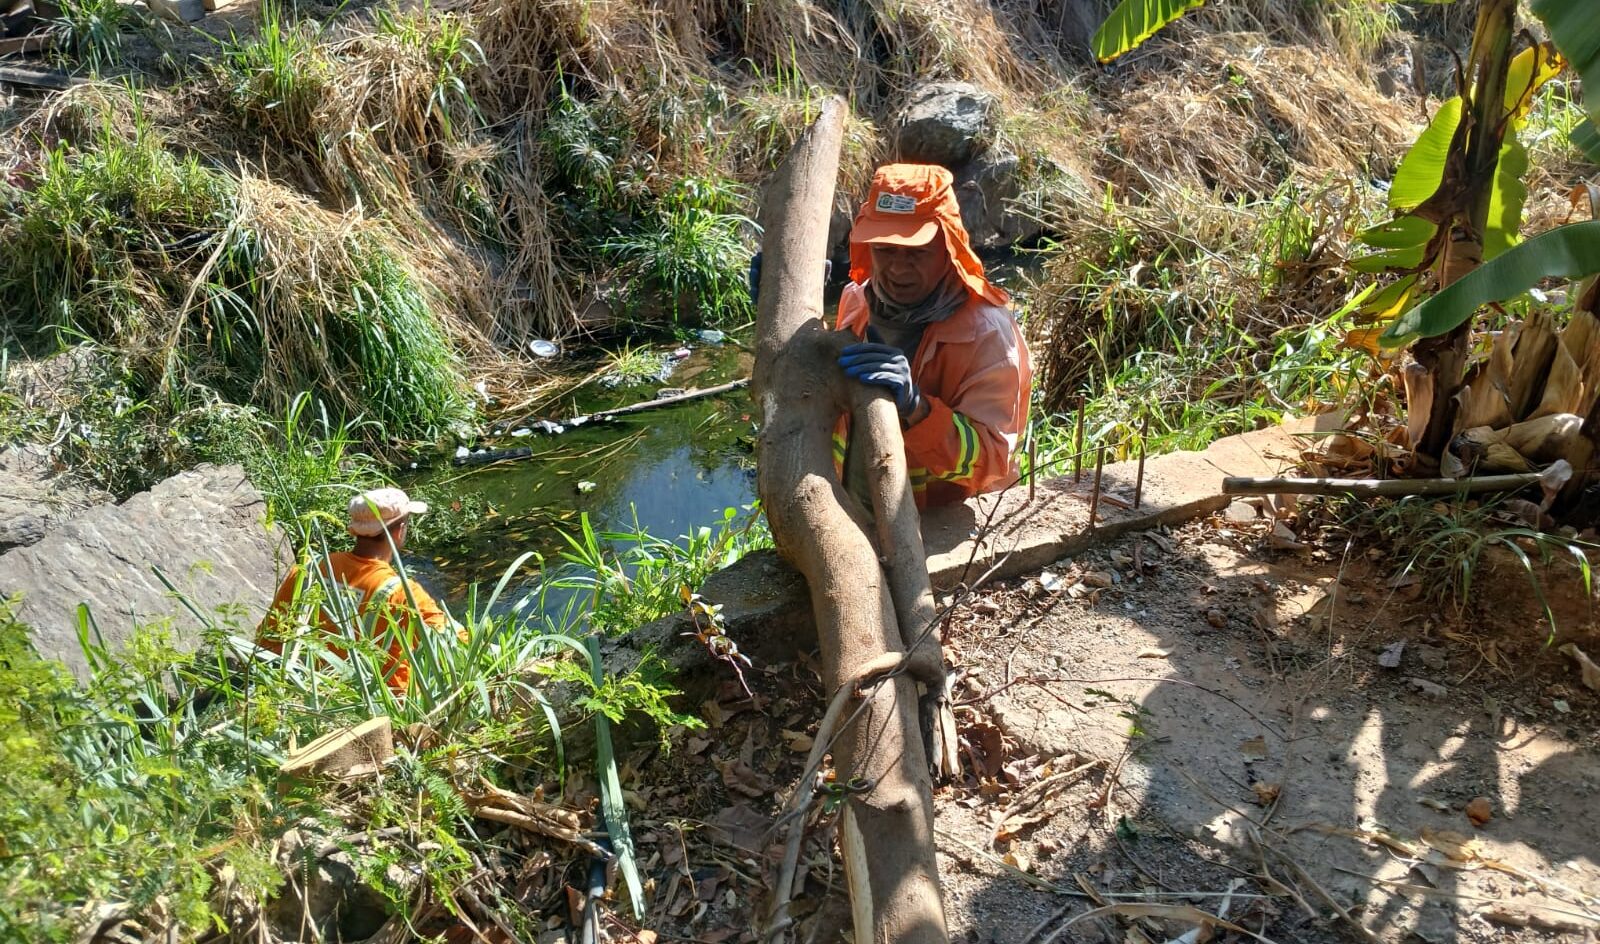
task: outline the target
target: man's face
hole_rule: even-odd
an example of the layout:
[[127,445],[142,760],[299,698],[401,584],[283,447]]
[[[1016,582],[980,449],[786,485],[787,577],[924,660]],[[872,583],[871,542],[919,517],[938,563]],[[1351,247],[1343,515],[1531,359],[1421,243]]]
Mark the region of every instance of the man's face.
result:
[[943,240],[937,237],[925,246],[909,247],[885,245],[870,245],[873,270],[872,277],[887,298],[897,304],[910,305],[923,301],[939,286],[948,271],[950,262]]

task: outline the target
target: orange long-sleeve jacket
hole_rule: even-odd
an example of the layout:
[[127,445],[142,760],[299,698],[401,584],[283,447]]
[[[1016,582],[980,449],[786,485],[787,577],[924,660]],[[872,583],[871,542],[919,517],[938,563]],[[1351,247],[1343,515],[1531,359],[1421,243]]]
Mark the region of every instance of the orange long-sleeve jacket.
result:
[[[983,492],[1001,489],[1018,478],[1017,445],[1026,427],[1031,381],[1030,355],[1020,328],[1008,309],[974,293],[952,316],[928,326],[911,361],[912,376],[931,408],[927,416],[904,433],[908,472],[919,508],[954,503]],[[839,303],[836,326],[864,339],[870,318],[867,300],[868,285],[854,282],[846,287]],[[844,439],[835,436],[836,459],[841,457]]]
[[[410,670],[399,633],[391,631],[398,620],[405,632],[416,632],[418,622],[432,630],[451,629],[451,619],[416,581],[403,581],[391,563],[346,552],[335,552],[319,563],[324,570],[325,592],[342,592],[346,606],[324,604],[316,615],[321,629],[333,636],[341,635],[339,627],[327,611],[329,607],[357,614],[370,638],[390,641],[383,671],[392,690],[403,694],[409,686]],[[283,623],[292,617],[293,604],[307,586],[306,573],[295,566],[281,583],[266,616],[258,628],[258,644],[274,652],[282,652],[282,643],[290,628]],[[336,645],[329,647],[343,657],[346,651]],[[415,599],[416,611],[412,611],[411,600]]]

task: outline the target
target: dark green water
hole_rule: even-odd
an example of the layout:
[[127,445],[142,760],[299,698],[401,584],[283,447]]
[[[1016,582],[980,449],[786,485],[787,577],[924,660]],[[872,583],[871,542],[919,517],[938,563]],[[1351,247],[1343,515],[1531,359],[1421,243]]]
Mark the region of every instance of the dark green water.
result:
[[[633,530],[635,526],[666,540],[722,521],[724,508],[746,506],[755,500],[753,425],[748,393],[741,389],[728,394],[638,413],[605,423],[583,425],[554,436],[537,431],[522,437],[504,436],[484,444],[502,448],[529,446],[533,456],[486,466],[460,467],[446,462],[402,482],[409,490],[426,492],[440,515],[453,516],[449,530],[461,533],[449,540],[425,544],[406,557],[425,585],[457,605],[474,582],[486,593],[519,555],[532,550],[553,562],[566,545],[559,532],[577,532],[580,513],[587,513],[596,529]],[[750,375],[752,356],[734,342],[710,345],[693,342],[690,352],[663,381],[609,388],[595,381],[539,411],[543,418],[553,421],[651,399],[659,388],[706,388]],[[531,587],[539,574],[530,563],[511,585],[520,590]]]

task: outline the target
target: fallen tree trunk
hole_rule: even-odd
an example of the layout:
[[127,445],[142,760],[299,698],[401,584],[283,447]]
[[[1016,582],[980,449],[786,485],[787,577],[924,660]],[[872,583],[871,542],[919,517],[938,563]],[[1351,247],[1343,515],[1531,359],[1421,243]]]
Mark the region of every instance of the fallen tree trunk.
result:
[[[840,836],[858,943],[945,944],[948,940],[934,848],[930,778],[918,721],[916,677],[934,687],[943,683],[936,637],[931,634],[932,602],[895,408],[887,396],[846,381],[835,360],[850,339],[828,330],[823,319],[821,271],[842,137],[844,104],[835,98],[801,139],[767,191],[761,221],[765,228],[754,385],[763,424],[758,446],[758,490],[779,551],[806,577],[821,644],[824,681],[831,696],[850,700],[835,732],[819,732],[818,741],[830,740],[839,784],[849,787]],[[834,471],[831,440],[835,422],[848,413],[867,449],[874,518],[847,494]],[[775,888],[774,931],[788,926],[785,904],[793,889]],[[894,573],[887,576],[873,541],[875,522]],[[895,660],[906,649],[902,625],[919,648],[916,659]],[[863,684],[862,672],[892,663],[900,667]]]

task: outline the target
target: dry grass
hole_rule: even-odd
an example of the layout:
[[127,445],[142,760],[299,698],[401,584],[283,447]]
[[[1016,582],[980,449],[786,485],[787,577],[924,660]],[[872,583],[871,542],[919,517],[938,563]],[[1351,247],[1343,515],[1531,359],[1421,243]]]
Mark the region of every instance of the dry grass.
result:
[[1363,76],[1354,75],[1308,47],[1274,45],[1261,33],[1206,34],[1176,50],[1134,54],[1147,57],[1103,78],[1094,91],[1108,106],[1107,124],[1115,128],[1097,171],[1121,190],[1144,191],[1154,179],[1244,197],[1269,195],[1289,177],[1315,180],[1336,175],[1387,176],[1415,133],[1414,115],[1400,103],[1379,94]]

